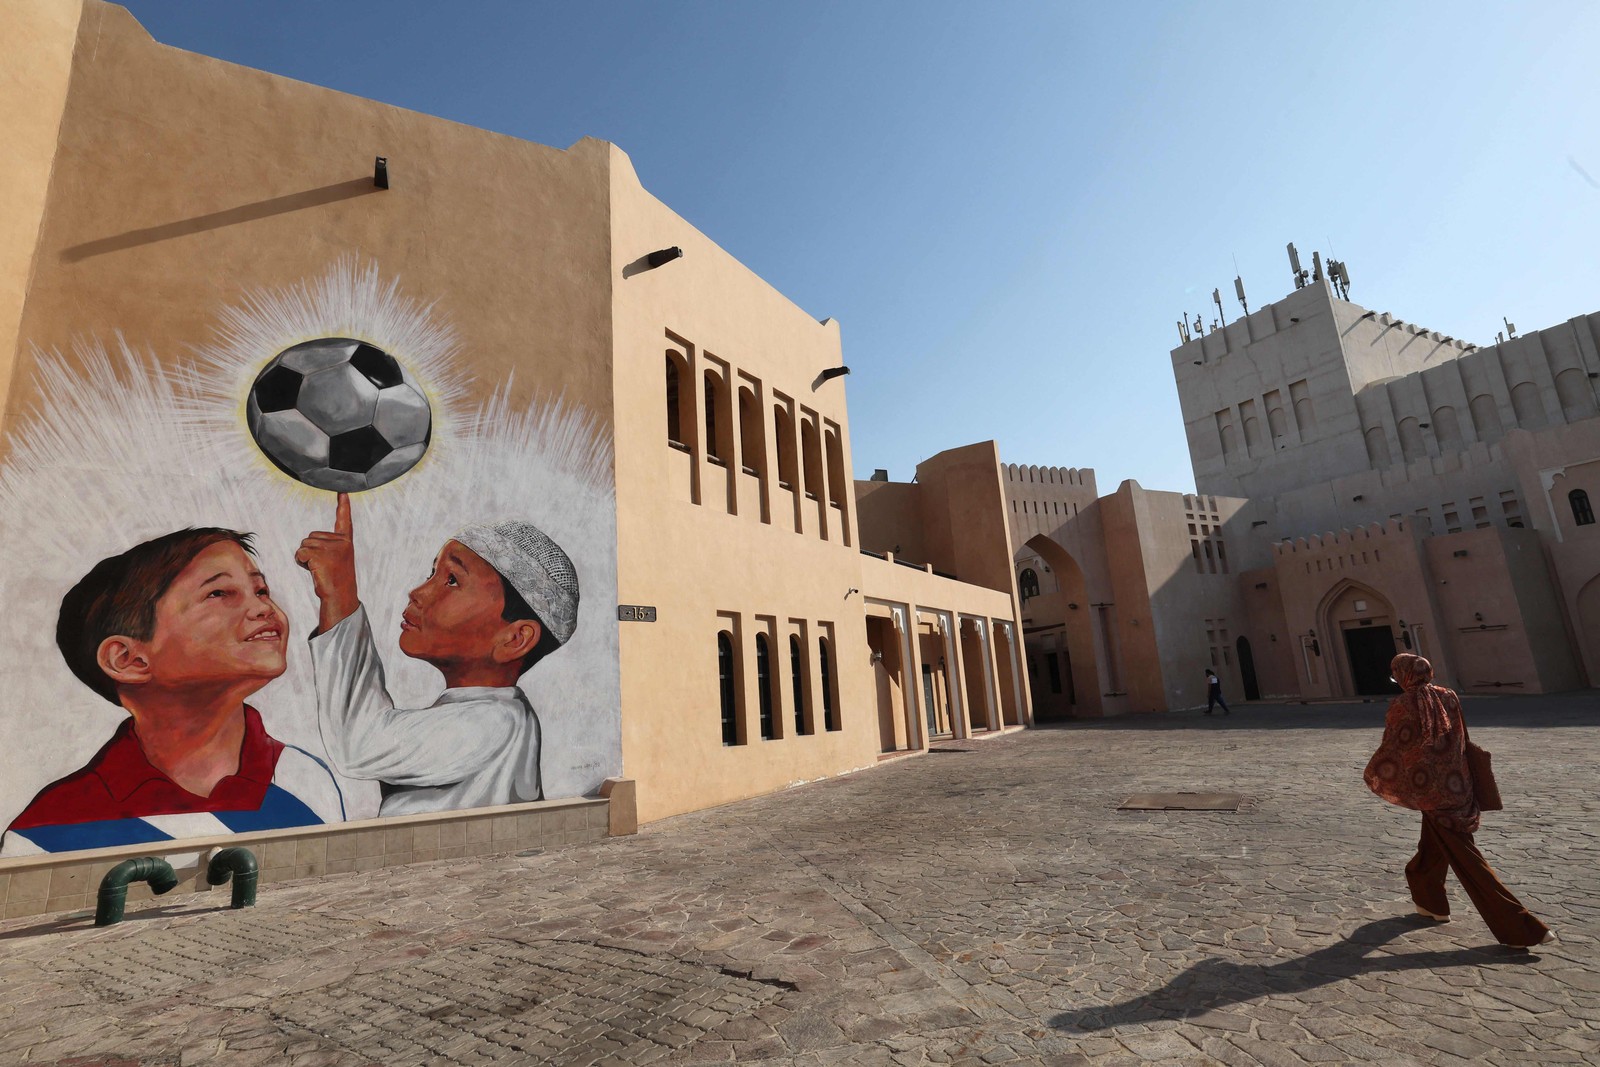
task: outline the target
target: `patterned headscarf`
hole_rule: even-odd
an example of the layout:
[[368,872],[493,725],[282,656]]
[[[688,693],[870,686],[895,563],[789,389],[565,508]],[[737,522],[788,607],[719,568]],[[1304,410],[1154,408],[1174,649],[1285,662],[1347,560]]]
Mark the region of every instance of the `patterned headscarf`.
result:
[[1441,688],[1430,684],[1434,673],[1430,662],[1423,657],[1412,653],[1400,653],[1391,661],[1390,675],[1403,691],[1399,699],[1407,703],[1416,714],[1421,724],[1421,742],[1425,745],[1450,731],[1453,723],[1440,696]]

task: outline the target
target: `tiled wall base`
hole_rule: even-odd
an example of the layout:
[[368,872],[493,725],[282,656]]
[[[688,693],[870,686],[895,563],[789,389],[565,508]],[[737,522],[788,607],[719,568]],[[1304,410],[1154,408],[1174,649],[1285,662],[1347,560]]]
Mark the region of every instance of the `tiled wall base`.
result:
[[[315,828],[297,828],[0,860],[0,915],[9,918],[96,908],[99,882],[110,869],[125,859],[154,855],[169,860],[181,880],[173,894],[210,889],[205,880],[205,864],[216,848],[245,845],[255,853],[260,869],[260,892],[269,893],[274,882],[418,862],[598,841],[615,832],[628,833],[633,811],[610,812],[612,805],[631,807],[632,782],[608,788],[606,797],[557,800],[456,812],[375,819]],[[147,900],[152,894],[147,884],[130,884],[127,901]]]

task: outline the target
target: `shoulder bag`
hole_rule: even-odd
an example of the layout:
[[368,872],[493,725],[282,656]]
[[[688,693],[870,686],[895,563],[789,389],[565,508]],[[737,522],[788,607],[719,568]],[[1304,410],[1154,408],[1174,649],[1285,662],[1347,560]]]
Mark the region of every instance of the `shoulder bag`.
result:
[[[1464,715],[1461,716],[1465,743],[1465,756],[1472,783],[1473,793],[1479,809],[1487,811],[1503,810],[1503,803],[1492,768],[1492,757],[1491,752],[1471,742]],[[1457,715],[1461,714],[1458,706]]]

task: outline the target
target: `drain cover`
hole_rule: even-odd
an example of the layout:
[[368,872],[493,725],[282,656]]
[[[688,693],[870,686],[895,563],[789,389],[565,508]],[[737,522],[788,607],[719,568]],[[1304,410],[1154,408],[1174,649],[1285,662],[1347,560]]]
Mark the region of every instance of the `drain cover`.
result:
[[378,1058],[389,1067],[435,1063],[519,1062],[571,1067],[601,1063],[642,1063],[688,1045],[738,1016],[748,1015],[792,988],[786,984],[758,982],[715,968],[583,942],[551,940],[525,942],[496,938],[437,952],[407,965],[355,976],[336,985],[274,999],[267,1009],[276,1021],[303,1029],[360,1057]]
[[1131,795],[1117,810],[1124,810],[1237,811],[1244,798],[1240,794],[1220,793],[1177,792],[1173,793],[1148,793]]

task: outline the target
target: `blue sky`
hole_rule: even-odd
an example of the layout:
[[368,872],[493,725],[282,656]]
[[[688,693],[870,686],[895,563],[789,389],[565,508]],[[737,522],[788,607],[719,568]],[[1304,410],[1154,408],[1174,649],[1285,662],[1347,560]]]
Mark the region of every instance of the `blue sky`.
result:
[[1600,308],[1595,229],[1600,217],[1600,5],[1589,3],[953,3],[943,2],[434,3],[417,0],[211,4],[134,0],[127,5],[160,42],[555,146],[597,136],[627,150],[646,187],[811,314],[842,322],[856,475],[881,467],[906,480],[919,460],[947,448],[993,437],[1009,462],[1095,467],[1102,493],[1129,477],[1152,489],[1194,488],[1169,361],[1179,315],[1206,310],[1217,286],[1233,319],[1235,260],[1253,309],[1291,290],[1285,243],[1347,262],[1353,301],[1476,343],[1492,343],[1504,314],[1524,333]]

